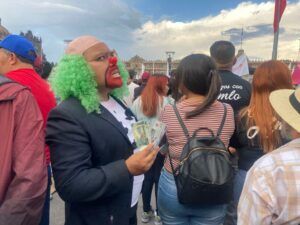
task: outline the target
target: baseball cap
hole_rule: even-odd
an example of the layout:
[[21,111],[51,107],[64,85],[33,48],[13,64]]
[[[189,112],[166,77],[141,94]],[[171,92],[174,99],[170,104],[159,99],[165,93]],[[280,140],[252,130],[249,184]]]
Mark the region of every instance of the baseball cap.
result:
[[150,77],[150,73],[149,72],[145,72],[143,73],[141,78],[143,79],[141,80],[148,80]]
[[22,36],[18,35],[8,35],[1,41],[0,42],[0,48],[6,49],[7,50],[32,62],[33,64],[37,56],[35,49],[33,45],[29,40]]

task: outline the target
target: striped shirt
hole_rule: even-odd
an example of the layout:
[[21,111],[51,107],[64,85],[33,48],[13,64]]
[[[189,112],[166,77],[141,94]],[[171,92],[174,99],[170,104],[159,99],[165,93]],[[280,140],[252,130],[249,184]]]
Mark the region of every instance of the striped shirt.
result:
[[285,224],[292,225],[296,225],[300,224],[300,138],[299,138],[292,141],[278,149],[272,152],[267,154],[258,160],[248,172],[242,193],[240,199],[238,207],[238,225],[281,225]]
[[[217,101],[209,107],[202,113],[194,117],[187,119],[185,116],[186,113],[195,109],[202,102],[202,98],[192,98],[183,101],[176,105],[180,115],[191,136],[195,130],[201,127],[206,127],[212,130],[214,133],[216,135],[221,123],[224,113],[224,109],[223,104]],[[175,113],[171,105],[167,105],[161,115],[161,121],[166,124],[166,134],[169,145],[170,154],[172,158],[172,162],[175,168],[178,166],[181,153],[184,146],[187,142],[187,138],[186,138],[182,129],[179,123]],[[231,137],[234,131],[234,116],[233,111],[231,105],[225,104],[227,108],[227,115],[223,129],[220,136],[221,140],[224,142],[225,146],[228,146]],[[172,172],[169,158],[167,155],[164,166],[168,172]],[[198,137],[210,135],[207,131],[202,131],[197,134]]]

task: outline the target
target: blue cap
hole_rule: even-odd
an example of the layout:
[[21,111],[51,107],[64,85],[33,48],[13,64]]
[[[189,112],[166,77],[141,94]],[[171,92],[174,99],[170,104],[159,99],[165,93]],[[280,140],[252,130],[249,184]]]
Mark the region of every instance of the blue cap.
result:
[[33,45],[29,40],[22,36],[18,35],[8,35],[1,41],[0,42],[0,48],[6,49],[7,50],[32,62],[33,64],[37,56],[35,49]]

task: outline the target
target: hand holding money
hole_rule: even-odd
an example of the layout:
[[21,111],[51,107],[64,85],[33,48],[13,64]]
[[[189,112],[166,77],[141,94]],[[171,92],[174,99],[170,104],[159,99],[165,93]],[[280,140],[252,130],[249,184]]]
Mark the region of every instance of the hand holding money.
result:
[[139,148],[146,146],[151,143],[150,133],[150,129],[149,124],[145,121],[140,121],[132,125],[134,138],[137,146]]
[[155,147],[158,147],[166,131],[166,125],[163,123],[159,121],[156,121],[151,128],[151,142],[153,142]]
[[160,149],[156,147],[155,148],[153,144],[150,144],[148,145],[140,151],[134,154],[128,158],[125,162],[129,172],[134,176],[136,176],[144,173],[148,171],[154,162],[154,161],[159,150]]
[[157,148],[159,144],[166,131],[166,125],[159,121],[156,121],[151,127],[148,122],[144,121],[139,121],[133,125],[133,133],[137,147],[141,148],[149,144],[150,143],[154,143],[155,148],[156,146]]

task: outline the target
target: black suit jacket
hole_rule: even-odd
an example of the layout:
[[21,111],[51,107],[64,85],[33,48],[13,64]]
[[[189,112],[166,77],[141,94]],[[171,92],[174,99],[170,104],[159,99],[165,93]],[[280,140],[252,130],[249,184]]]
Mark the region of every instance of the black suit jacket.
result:
[[[126,166],[125,161],[133,152],[133,146],[127,136],[126,131],[123,127],[108,110],[101,106],[101,114],[93,113],[87,113],[78,100],[73,98],[64,101],[54,109],[50,113],[47,124],[46,143],[50,146],[51,158],[56,189],[61,198],[66,202],[66,225],[104,225],[108,224],[123,225],[129,225],[130,207],[132,192],[133,179]],[[129,109],[127,115],[134,117]],[[123,104],[119,103],[125,108]]]

